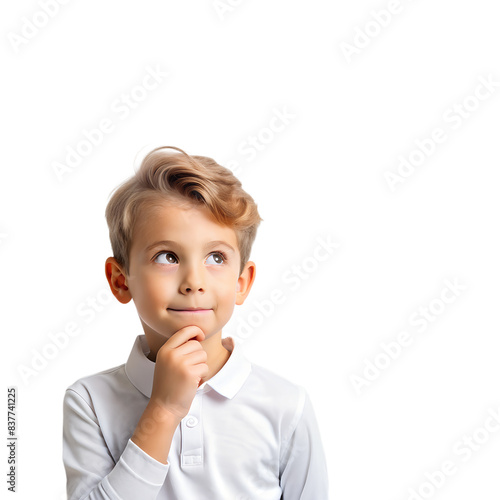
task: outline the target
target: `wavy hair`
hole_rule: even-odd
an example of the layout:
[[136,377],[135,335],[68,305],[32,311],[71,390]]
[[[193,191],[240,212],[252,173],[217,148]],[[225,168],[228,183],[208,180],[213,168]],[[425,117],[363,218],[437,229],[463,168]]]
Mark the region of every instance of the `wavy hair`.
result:
[[[134,175],[115,188],[105,210],[113,256],[128,275],[130,267],[129,257],[134,229],[139,217],[141,209],[152,206],[162,201],[182,202],[182,200],[207,207],[216,222],[230,227],[235,231],[241,258],[240,263],[240,274],[249,259],[252,245],[255,239],[258,226],[262,220],[258,212],[256,204],[251,196],[243,190],[241,183],[230,170],[216,163],[213,159],[203,156],[190,156],[181,149],[171,146],[162,146],[149,152]],[[178,153],[167,152],[166,149],[175,149]]]

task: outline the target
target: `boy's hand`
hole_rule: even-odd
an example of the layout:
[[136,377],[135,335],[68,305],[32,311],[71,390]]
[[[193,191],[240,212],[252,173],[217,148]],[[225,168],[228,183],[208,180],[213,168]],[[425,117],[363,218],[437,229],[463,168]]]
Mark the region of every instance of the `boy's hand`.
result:
[[156,356],[156,363],[152,391],[151,400],[160,405],[180,419],[187,415],[202,378],[208,374],[207,355],[200,343],[205,337],[204,333],[198,326],[190,325],[179,330],[171,336],[159,350]]

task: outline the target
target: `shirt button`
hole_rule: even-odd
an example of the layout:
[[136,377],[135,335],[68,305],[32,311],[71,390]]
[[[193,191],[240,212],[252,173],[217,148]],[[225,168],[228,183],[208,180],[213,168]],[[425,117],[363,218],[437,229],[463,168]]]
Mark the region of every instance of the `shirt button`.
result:
[[194,416],[188,416],[186,423],[187,427],[191,427],[189,428],[195,427],[198,423],[198,419]]

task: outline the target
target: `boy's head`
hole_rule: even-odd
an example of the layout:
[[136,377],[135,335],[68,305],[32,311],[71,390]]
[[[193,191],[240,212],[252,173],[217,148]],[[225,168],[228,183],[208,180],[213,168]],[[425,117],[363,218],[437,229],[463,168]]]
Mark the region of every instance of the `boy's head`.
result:
[[[158,201],[189,202],[194,205],[207,207],[214,218],[218,223],[231,227],[236,233],[240,255],[240,273],[249,259],[252,245],[261,220],[254,199],[243,190],[241,183],[230,170],[216,163],[213,159],[202,156],[190,156],[179,148],[171,147],[154,148],[144,159],[136,174],[116,188],[106,208],[105,214],[109,230],[111,244],[114,256],[128,275],[129,271],[129,255],[133,237],[133,231],[140,219],[141,209],[155,206]],[[176,150],[180,153],[169,153],[168,149]]]
[[[220,328],[228,321],[235,303],[242,304],[248,294],[255,275],[255,265],[248,260],[257,229],[261,220],[254,200],[242,188],[241,182],[228,170],[209,158],[201,156],[190,156],[178,148],[163,147],[152,150],[144,159],[136,174],[116,188],[106,208],[106,217],[114,256],[106,259],[106,274],[112,291],[119,301],[125,303],[133,298],[146,333],[168,337],[177,329],[192,323],[202,327],[207,337],[216,331],[205,331]],[[183,313],[182,308],[207,308],[206,313]],[[179,152],[169,152],[169,148]]]

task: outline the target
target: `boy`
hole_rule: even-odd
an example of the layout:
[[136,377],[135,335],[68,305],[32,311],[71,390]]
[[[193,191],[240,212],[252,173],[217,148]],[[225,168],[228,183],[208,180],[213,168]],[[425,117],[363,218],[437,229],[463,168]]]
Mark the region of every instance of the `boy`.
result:
[[222,328],[230,319],[235,304],[243,304],[254,282],[256,265],[248,260],[260,219],[256,204],[229,170],[207,157],[190,156],[176,147],[156,148],[145,157],[137,173],[116,189],[105,210],[114,257],[107,258],[104,270],[113,295],[123,304],[133,299],[145,334],[137,337],[126,364],[77,380],[67,389],[64,397],[63,454],[69,499],[145,500],[152,499],[214,500],[277,499],[328,500],[328,483],[325,459],[315,416],[306,390],[247,360],[231,337],[221,338]]

